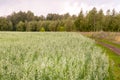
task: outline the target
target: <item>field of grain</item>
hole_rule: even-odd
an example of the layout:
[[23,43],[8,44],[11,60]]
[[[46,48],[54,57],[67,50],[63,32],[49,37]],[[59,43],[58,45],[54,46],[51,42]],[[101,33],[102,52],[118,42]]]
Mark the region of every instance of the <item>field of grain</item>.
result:
[[49,32],[37,33],[27,32],[29,33],[15,32],[0,32],[0,80],[108,80],[109,78],[109,62],[107,57],[104,53],[102,49],[96,46],[94,41],[81,35],[77,33],[64,33],[66,32],[61,33],[57,32],[58,33],[51,32],[50,34]]

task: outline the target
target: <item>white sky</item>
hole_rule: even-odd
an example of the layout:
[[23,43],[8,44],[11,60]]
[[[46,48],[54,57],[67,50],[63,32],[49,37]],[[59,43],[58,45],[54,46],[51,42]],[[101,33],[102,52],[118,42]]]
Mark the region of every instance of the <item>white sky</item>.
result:
[[34,12],[34,14],[39,16],[40,15],[47,15],[49,13],[56,13],[63,14],[68,12],[69,13],[72,15],[73,14],[78,14],[80,11],[82,7],[83,12],[84,11],[85,12],[93,8],[94,7],[98,8],[96,9],[100,9],[102,8],[105,12],[107,9],[111,9],[115,8],[115,10],[119,12],[120,10],[120,0],[0,0],[0,16],[5,16],[11,14],[13,12],[17,12],[21,10],[22,11],[26,11],[30,10],[30,11]]

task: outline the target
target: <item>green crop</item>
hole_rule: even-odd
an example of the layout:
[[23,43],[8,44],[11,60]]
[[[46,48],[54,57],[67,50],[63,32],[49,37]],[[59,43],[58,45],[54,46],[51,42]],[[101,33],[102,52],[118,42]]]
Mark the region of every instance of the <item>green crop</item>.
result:
[[1,32],[0,35],[0,80],[105,80],[109,79],[109,63],[108,59],[102,50],[102,49],[96,46],[94,41],[79,34],[80,33],[76,33],[54,32],[41,32],[35,33],[29,32],[25,33],[19,32]]

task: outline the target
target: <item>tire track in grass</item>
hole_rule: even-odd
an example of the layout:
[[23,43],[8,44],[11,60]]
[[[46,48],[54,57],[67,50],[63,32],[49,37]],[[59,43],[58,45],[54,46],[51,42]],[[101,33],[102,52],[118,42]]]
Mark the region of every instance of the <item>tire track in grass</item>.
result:
[[[113,80],[120,80],[120,71],[119,73],[120,69],[120,53],[118,53],[118,50],[120,50],[120,48],[115,47],[112,46],[114,45],[110,45],[104,42],[103,42],[96,40],[96,43],[101,46],[101,48],[105,49],[108,54],[110,61],[110,67],[112,71],[114,78]],[[114,66],[113,64],[114,61]],[[117,48],[117,50],[115,49]],[[117,51],[117,53],[115,52]],[[109,49],[109,47],[110,47],[110,48]]]
[[97,43],[102,45],[108,48],[117,54],[120,55],[120,48],[115,47],[109,44],[104,43],[99,41],[97,41]]

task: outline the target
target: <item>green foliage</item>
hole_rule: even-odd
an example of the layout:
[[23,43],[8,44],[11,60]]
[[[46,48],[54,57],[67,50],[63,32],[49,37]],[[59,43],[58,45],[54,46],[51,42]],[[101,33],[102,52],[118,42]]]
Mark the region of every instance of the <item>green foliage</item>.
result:
[[45,30],[43,26],[40,30],[41,32],[45,32]]
[[61,26],[60,26],[59,28],[58,26],[58,31],[62,31],[60,32],[65,31],[65,28]]
[[5,18],[4,17],[0,17],[0,31],[8,31],[12,30],[12,25],[11,21],[9,21]]
[[46,18],[48,20],[61,20],[62,18],[63,17],[58,14],[48,14]]
[[0,80],[49,80],[108,80],[109,76],[109,71],[108,73],[109,67],[109,62],[107,57],[103,54],[103,50],[100,48],[96,46],[94,41],[81,35],[77,33],[64,33],[58,32],[54,33],[52,32],[40,33],[38,32],[34,33],[28,32],[30,33],[12,32],[1,32],[0,35]]
[[95,7],[93,9],[88,12],[86,16],[83,15],[82,10],[81,11],[76,20],[75,21],[75,25],[78,31],[120,31],[119,19],[120,19],[119,15],[120,15],[119,13],[116,13],[116,12],[113,8],[112,13],[109,9],[106,14],[108,15],[104,15],[103,10],[102,9],[98,11],[97,11]]
[[64,21],[65,30],[68,31],[74,31],[75,29],[74,21],[70,19],[68,19]]
[[[62,15],[51,13],[46,16],[46,17],[42,15],[40,16],[35,16],[33,12],[29,11],[28,12],[24,12],[20,11],[16,13],[15,12],[12,14],[8,16],[6,17],[8,18],[0,19],[1,20],[3,21],[0,21],[1,29],[1,30],[8,31],[39,31],[41,27],[45,26],[44,27],[46,31],[59,31],[60,26],[64,26],[66,32],[67,31],[81,31],[85,32],[92,31],[118,31],[119,33],[120,29],[120,24],[119,26],[120,22],[119,23],[120,19],[120,13],[117,13],[114,8],[112,11],[108,10],[107,9],[106,15],[104,14],[102,9],[101,8],[98,12],[95,6],[93,9],[89,11],[88,11],[85,15],[81,9],[79,16],[73,15],[72,16],[68,13]],[[24,24],[25,22],[25,29],[22,29],[21,24],[20,26],[21,20]]]
[[17,26],[16,30],[19,31],[25,31],[25,23],[21,21],[17,24]]
[[50,21],[49,28],[50,31],[56,31],[57,27],[58,27],[59,23],[58,21]]
[[37,23],[39,22],[35,21],[32,21],[28,22],[26,29],[26,31],[37,31]]
[[83,27],[83,23],[84,19],[83,11],[81,9],[80,15],[79,13],[78,17],[75,22],[75,25],[78,31],[82,31]]

